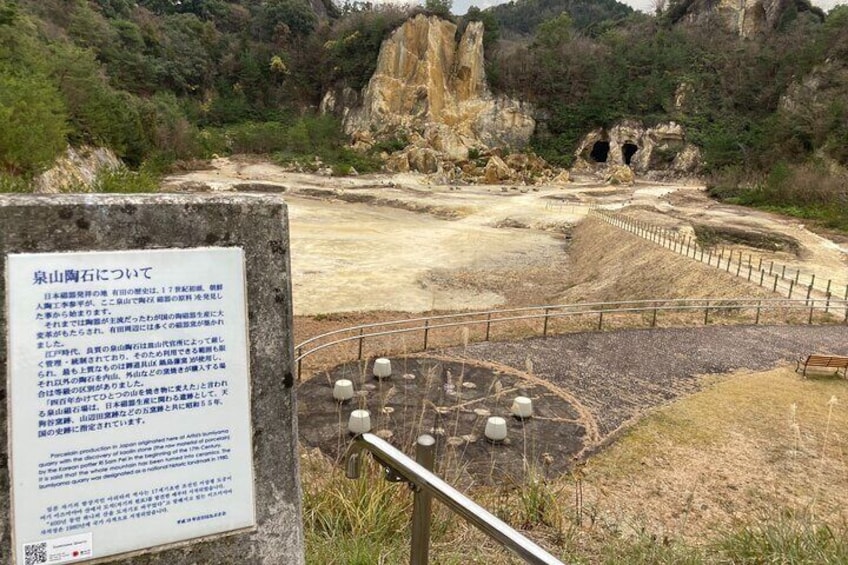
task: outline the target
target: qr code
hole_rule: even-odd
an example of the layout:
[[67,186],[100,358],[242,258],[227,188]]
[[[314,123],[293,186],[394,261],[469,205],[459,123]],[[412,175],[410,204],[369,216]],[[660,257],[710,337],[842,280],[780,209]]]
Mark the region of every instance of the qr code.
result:
[[39,543],[24,544],[24,565],[40,565],[48,563],[47,554],[47,542],[37,542]]

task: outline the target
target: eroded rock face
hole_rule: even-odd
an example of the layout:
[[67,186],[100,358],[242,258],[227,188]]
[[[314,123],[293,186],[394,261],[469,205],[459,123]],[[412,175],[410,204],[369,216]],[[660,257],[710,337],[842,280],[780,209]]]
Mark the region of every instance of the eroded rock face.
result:
[[727,28],[741,36],[748,38],[776,29],[787,9],[794,6],[799,12],[806,12],[818,18],[811,10],[811,4],[806,0],[720,0],[716,2],[711,0],[694,0],[689,6],[681,19],[685,21],[694,22],[704,21],[708,18],[716,16]]
[[[458,43],[455,39],[456,25],[434,16],[418,15],[401,26],[382,44],[375,72],[361,96],[362,103],[354,108],[348,105],[354,98],[349,92],[341,97],[329,92],[321,106],[342,116],[345,130],[355,140],[378,140],[406,136],[411,142],[411,150],[428,148],[453,161],[467,160],[470,149],[483,150],[495,147],[521,149],[527,144],[535,128],[532,110],[528,105],[503,97],[494,97],[487,87],[484,69],[483,46],[483,25],[479,21],[469,24]],[[411,155],[406,159],[398,158],[401,169],[405,160],[414,170],[416,158]],[[426,163],[428,169],[432,167],[428,159]]]
[[700,149],[687,141],[684,127],[674,122],[661,123],[652,128],[646,128],[638,121],[626,120],[609,129],[596,129],[585,136],[576,153],[577,160],[574,168],[579,171],[601,171],[628,165],[634,173],[655,178],[695,175],[701,167]]
[[90,190],[98,175],[104,171],[119,169],[123,166],[119,158],[109,149],[84,146],[79,148],[69,147],[64,155],[60,157],[52,167],[37,177],[34,182],[35,192],[43,193],[78,192]]

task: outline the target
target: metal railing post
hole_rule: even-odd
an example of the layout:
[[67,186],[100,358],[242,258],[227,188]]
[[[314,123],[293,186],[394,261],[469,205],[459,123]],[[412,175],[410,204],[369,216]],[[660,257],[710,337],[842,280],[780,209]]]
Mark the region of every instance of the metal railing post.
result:
[[763,301],[759,300],[757,305],[756,314],[755,325],[758,325],[760,320],[761,306],[761,302]]
[[296,354],[298,358],[297,367],[297,381],[301,383],[302,367],[303,361],[302,354],[303,352],[302,347],[297,347]]
[[704,326],[708,325],[709,317],[709,301],[708,301],[705,306],[704,321]]
[[602,330],[603,320],[603,311],[600,311],[599,314],[598,329],[599,331]]
[[829,279],[827,284],[826,293],[825,291],[826,299],[825,313],[828,313],[830,304],[831,296],[831,291],[832,279]]
[[423,349],[425,352],[428,348],[429,326],[429,320],[425,320],[425,323],[423,339]]
[[491,319],[491,312],[487,314],[486,327],[485,341],[489,341],[490,337]]
[[360,328],[359,332],[358,349],[358,360],[362,361],[363,355],[363,344],[364,338],[363,336],[364,332],[364,328]]
[[[429,549],[431,518],[432,495],[429,491],[414,486],[412,521],[412,532],[410,561],[411,565],[427,565],[429,560]],[[435,439],[427,433],[418,437],[416,445],[416,462],[429,471],[434,471],[435,455]]]
[[545,312],[543,328],[543,337],[547,337],[548,331],[549,312],[550,308],[545,308]]

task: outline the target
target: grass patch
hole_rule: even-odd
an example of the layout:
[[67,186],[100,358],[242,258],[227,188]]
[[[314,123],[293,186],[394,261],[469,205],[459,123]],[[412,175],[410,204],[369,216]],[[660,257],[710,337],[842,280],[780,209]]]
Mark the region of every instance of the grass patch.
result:
[[799,522],[784,518],[773,521],[767,521],[762,525],[749,525],[730,532],[712,546],[717,554],[722,556],[729,562],[740,564],[784,563],[817,565],[827,563],[848,563],[848,539],[844,528],[835,529],[825,524],[818,524],[803,520]]

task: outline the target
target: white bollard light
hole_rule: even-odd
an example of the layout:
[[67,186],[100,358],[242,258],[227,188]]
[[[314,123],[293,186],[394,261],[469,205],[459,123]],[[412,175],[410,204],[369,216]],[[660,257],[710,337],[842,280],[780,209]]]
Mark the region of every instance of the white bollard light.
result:
[[354,435],[369,432],[371,428],[370,414],[368,410],[356,409],[358,410],[353,410],[349,418],[348,427],[349,432]]
[[516,417],[522,419],[526,419],[531,417],[533,413],[532,399],[523,396],[519,396],[515,398],[511,407],[511,413]]
[[485,427],[485,437],[492,442],[501,442],[507,438],[507,429],[506,420],[501,417],[489,417]]
[[378,379],[382,379],[390,377],[392,372],[391,367],[391,363],[389,359],[385,358],[378,358],[374,361],[373,368],[373,372],[374,376]]
[[341,402],[347,401],[353,398],[354,394],[354,390],[352,381],[345,379],[340,379],[335,382],[333,390],[333,396],[336,401]]

